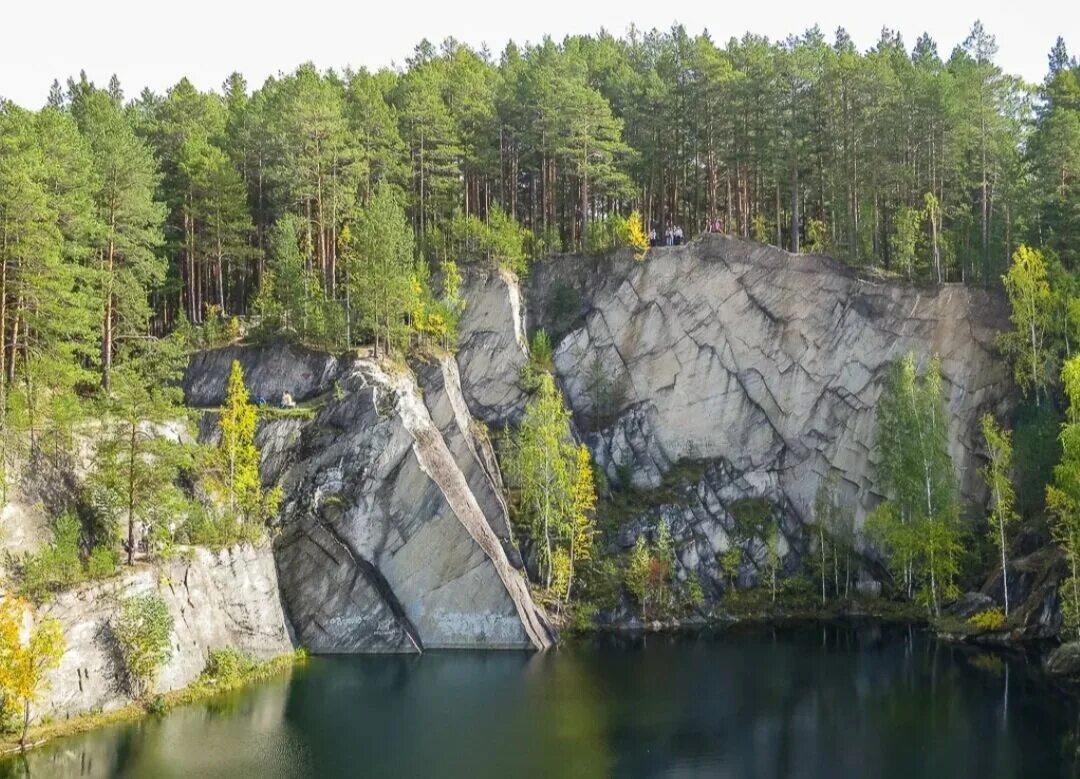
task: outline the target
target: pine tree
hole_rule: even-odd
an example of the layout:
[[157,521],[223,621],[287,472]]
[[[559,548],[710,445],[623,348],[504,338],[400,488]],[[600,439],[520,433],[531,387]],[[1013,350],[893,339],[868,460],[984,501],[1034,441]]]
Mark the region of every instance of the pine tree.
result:
[[182,394],[178,384],[185,356],[176,338],[167,342],[150,342],[130,354],[115,371],[112,391],[104,404],[104,430],[95,452],[95,468],[90,477],[91,494],[99,512],[110,522],[126,528],[124,544],[128,565],[132,565],[139,540],[136,530],[141,526],[148,553],[154,554],[156,544],[169,543],[169,525],[186,512],[187,502],[177,484],[181,470],[192,466],[192,451],[163,429],[165,425],[183,421]]
[[109,389],[113,359],[118,340],[145,334],[150,313],[149,293],[164,280],[166,265],[156,252],[161,242],[161,227],[165,213],[163,205],[154,199],[159,179],[151,152],[138,137],[114,95],[98,89],[85,80],[69,83],[71,110],[90,146],[95,174],[100,186],[95,198],[97,217],[104,228],[96,247],[101,277],[100,295],[102,315],[100,356],[103,388]]
[[412,283],[415,270],[413,235],[398,197],[388,185],[380,185],[368,204],[362,209],[351,237],[347,258],[350,307],[358,313],[355,319],[350,312],[349,319],[374,337],[376,356],[382,346],[389,350],[402,348],[408,344],[409,328],[407,321],[413,290]]

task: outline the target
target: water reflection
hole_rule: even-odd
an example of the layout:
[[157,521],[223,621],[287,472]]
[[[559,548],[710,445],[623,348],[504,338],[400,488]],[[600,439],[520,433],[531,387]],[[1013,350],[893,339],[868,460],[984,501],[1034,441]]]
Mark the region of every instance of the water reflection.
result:
[[1042,777],[1075,775],[1080,717],[1075,701],[1053,690],[1022,657],[1010,658],[943,645],[911,629],[868,625],[745,630],[683,638],[651,637],[644,641],[598,641],[542,656],[513,653],[431,653],[421,656],[319,658],[289,679],[151,720],[78,737],[31,754],[26,763],[0,764],[0,776],[103,776],[640,777]]

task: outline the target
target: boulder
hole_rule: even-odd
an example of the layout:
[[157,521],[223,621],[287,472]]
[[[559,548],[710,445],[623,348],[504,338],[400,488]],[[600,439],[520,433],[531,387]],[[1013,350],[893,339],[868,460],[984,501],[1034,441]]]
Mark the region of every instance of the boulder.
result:
[[1071,642],[1062,645],[1053,650],[1044,661],[1044,669],[1051,675],[1068,678],[1075,680],[1080,680],[1080,642]]

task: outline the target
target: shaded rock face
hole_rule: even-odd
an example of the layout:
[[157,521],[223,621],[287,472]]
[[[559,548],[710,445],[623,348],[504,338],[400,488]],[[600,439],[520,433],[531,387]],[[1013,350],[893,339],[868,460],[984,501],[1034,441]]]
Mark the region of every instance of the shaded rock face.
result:
[[337,377],[339,366],[338,358],[331,355],[284,343],[275,344],[231,346],[196,353],[191,359],[182,382],[186,405],[197,407],[219,406],[224,402],[230,366],[234,360],[239,361],[244,371],[245,382],[252,398],[261,397],[270,403],[279,403],[283,393],[290,393],[296,402],[304,401],[328,391]]
[[280,478],[284,487],[283,529],[275,545],[283,598],[298,641],[315,652],[413,651],[449,647],[545,648],[552,642],[547,622],[531,600],[524,579],[508,558],[503,544],[510,542],[505,508],[468,428],[459,393],[452,363],[442,363],[425,370],[428,391],[422,398],[410,375],[388,375],[374,363],[360,359],[340,381],[341,396],[330,401],[312,421],[297,429],[294,419],[271,422],[259,434],[264,446],[264,474],[271,482]]
[[49,691],[34,714],[62,718],[92,711],[116,709],[130,702],[111,626],[125,597],[156,590],[164,599],[175,622],[172,657],[159,674],[155,691],[164,692],[187,686],[201,674],[211,650],[233,647],[262,660],[292,651],[293,647],[280,602],[276,569],[270,548],[243,546],[215,553],[202,549],[192,550],[192,561],[167,564],[158,569],[140,568],[109,581],[91,584],[60,594],[41,611],[61,621],[67,649],[58,668],[49,675]]
[[616,259],[601,276],[570,260],[538,266],[529,288],[538,305],[558,283],[582,290],[584,321],[558,344],[555,359],[557,373],[578,419],[602,419],[589,444],[610,479],[628,477],[636,487],[656,487],[665,471],[681,460],[722,460],[749,482],[774,485],[785,506],[799,519],[809,520],[818,483],[831,469],[840,475],[842,499],[861,521],[880,499],[873,477],[874,408],[888,365],[910,350],[921,365],[939,354],[952,424],[949,440],[964,497],[981,500],[979,416],[1006,407],[1009,390],[1008,371],[992,349],[995,334],[1007,324],[1007,305],[998,295],[954,284],[924,290],[893,282],[862,279],[825,257],[789,254],[775,248],[711,235],[687,246],[653,251],[644,263]]
[[[1067,577],[1067,564],[1063,553],[1058,547],[1048,544],[1030,553],[1010,559],[1008,563],[1008,579],[1010,610],[1009,621],[1018,637],[1029,640],[1053,638],[1059,634],[1063,625],[1059,592],[1060,583]],[[1003,578],[1000,567],[987,579],[979,594],[998,607],[1004,606]]]
[[457,363],[460,370],[462,393],[471,415],[487,424],[498,427],[516,423],[522,416],[527,398],[519,385],[520,374],[527,361],[527,345],[525,333],[523,304],[518,284],[511,274],[502,270],[491,271],[470,267],[463,280],[461,293],[467,304],[459,322]]

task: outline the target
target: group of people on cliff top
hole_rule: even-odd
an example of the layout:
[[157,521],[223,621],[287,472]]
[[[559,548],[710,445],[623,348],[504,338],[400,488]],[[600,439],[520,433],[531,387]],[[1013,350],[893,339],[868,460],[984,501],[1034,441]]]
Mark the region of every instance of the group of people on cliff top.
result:
[[681,226],[671,226],[669,225],[662,235],[659,235],[655,228],[650,230],[649,239],[651,247],[664,246],[676,246],[682,244],[684,237],[684,233]]
[[[661,235],[655,228],[650,229],[649,236],[649,242],[651,247],[663,246],[676,246],[681,245],[684,241],[684,232],[682,227],[677,225],[669,225]],[[707,225],[707,231],[711,233],[723,233],[723,226],[720,218]]]

